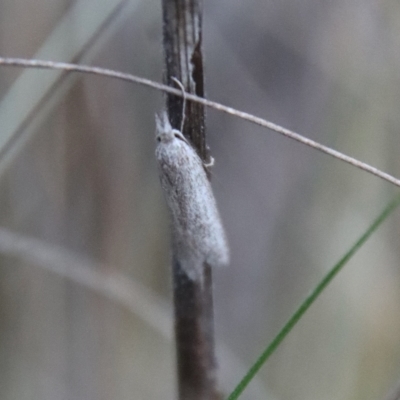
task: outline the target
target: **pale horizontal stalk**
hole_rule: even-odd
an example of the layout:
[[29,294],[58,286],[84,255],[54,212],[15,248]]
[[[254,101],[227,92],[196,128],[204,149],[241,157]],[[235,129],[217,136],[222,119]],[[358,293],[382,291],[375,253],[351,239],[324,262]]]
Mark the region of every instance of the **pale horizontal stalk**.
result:
[[[186,93],[186,99],[226,113],[240,118],[271,130],[280,134],[326,154],[378,177],[400,188],[400,179],[393,176],[375,167],[322,144],[267,120],[222,104],[202,98]],[[68,72],[76,72],[85,73],[114,78],[138,84],[179,96],[182,96],[182,92],[178,89],[173,88],[154,81],[118,71],[97,67],[67,63],[32,59],[10,58],[0,57],[0,65],[48,69],[56,69]]]

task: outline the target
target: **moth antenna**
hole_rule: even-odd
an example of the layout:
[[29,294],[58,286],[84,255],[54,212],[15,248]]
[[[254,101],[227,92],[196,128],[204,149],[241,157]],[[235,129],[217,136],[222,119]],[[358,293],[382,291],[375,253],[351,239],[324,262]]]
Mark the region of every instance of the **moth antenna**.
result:
[[183,135],[183,130],[184,126],[186,109],[186,92],[184,87],[182,83],[175,77],[171,77],[171,80],[173,80],[181,90],[182,91],[182,95],[183,101],[182,110],[181,127],[180,131]]

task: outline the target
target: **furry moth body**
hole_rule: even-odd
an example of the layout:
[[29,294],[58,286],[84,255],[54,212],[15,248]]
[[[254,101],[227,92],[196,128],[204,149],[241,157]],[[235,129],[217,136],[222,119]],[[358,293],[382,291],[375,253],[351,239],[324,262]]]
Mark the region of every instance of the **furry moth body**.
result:
[[157,141],[156,156],[161,184],[172,218],[174,251],[183,269],[191,280],[201,278],[204,261],[211,267],[223,266],[229,264],[229,251],[224,231],[216,204],[215,198],[202,161],[194,149],[179,130],[173,129],[170,124],[166,112],[156,117],[156,137]]

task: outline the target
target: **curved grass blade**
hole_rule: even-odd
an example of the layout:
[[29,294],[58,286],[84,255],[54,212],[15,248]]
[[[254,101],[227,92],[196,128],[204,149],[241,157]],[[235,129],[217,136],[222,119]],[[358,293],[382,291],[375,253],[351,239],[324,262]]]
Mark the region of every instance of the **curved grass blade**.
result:
[[398,195],[382,212],[373,222],[365,232],[349,250],[331,269],[307,297],[286,323],[281,330],[259,357],[226,400],[237,400],[242,393],[264,364],[278,347],[309,308],[333,279],[353,256],[369,238],[372,234],[395,209],[400,203],[400,195]]

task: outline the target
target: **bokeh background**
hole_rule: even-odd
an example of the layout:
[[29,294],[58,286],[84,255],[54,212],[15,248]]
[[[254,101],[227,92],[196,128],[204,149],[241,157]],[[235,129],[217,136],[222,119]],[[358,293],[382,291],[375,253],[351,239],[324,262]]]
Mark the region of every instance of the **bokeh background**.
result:
[[[77,400],[176,399],[174,346],[172,336],[168,214],[158,182],[154,156],[154,114],[163,107],[163,95],[150,89],[106,78],[0,66],[0,399]],[[212,181],[231,247],[232,266],[215,272],[216,329],[222,390],[229,392],[315,284],[365,230],[397,191],[390,185],[316,151],[230,116],[207,110],[209,145],[216,161]],[[400,114],[400,6],[397,1],[357,0],[346,1],[204,0],[204,42],[207,97],[211,99],[262,116],[400,177]],[[291,333],[243,395],[243,399],[383,400],[400,378],[400,287],[399,212],[395,213],[366,244]],[[162,76],[161,5],[157,0],[0,0],[0,55],[86,63],[120,70],[160,81]]]

